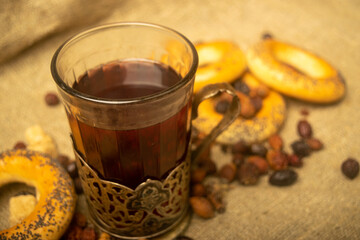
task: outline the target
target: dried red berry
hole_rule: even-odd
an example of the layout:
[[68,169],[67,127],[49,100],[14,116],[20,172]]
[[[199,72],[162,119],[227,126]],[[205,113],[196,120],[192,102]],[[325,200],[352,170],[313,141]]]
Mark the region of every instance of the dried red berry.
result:
[[268,142],[271,148],[273,148],[275,150],[282,150],[283,146],[283,141],[280,135],[276,134],[274,134],[269,137]]
[[289,156],[288,154],[288,165],[295,167],[301,167],[303,165],[303,161],[302,158],[301,158],[298,156],[294,154],[290,154]]
[[45,101],[48,106],[53,106],[58,105],[60,101],[56,93],[50,92],[46,94],[45,97]]
[[244,154],[248,152],[249,150],[249,146],[243,141],[241,140],[239,141],[232,146],[232,153],[234,154],[239,153]]
[[83,192],[83,190],[80,178],[77,178],[73,179],[75,190],[77,194],[82,194]]
[[359,171],[359,164],[357,160],[353,158],[348,158],[342,163],[341,168],[342,171],[344,175],[350,179],[353,179],[358,175]]
[[302,138],[308,138],[312,137],[312,128],[310,124],[307,120],[300,120],[298,123],[297,127],[298,133]]
[[191,182],[194,183],[200,183],[205,179],[207,172],[205,169],[201,168],[197,168],[193,170],[192,169],[191,176]]
[[232,161],[237,167],[238,167],[243,164],[245,159],[243,154],[239,153],[235,153],[237,154],[233,154]]
[[291,147],[294,153],[300,157],[305,157],[310,155],[311,153],[311,149],[310,147],[305,141],[301,140],[296,140],[298,141],[294,141],[291,145]]
[[273,39],[273,38],[272,34],[265,32],[267,33],[263,33],[262,35],[262,39],[264,40],[269,39]]
[[219,176],[224,179],[225,179],[229,182],[232,182],[234,179],[236,175],[236,171],[237,169],[235,164],[233,163],[229,163],[222,166],[219,172]]
[[95,228],[86,227],[88,228],[83,229],[83,231],[81,235],[81,239],[79,240],[96,240],[96,233],[94,229]]
[[221,114],[225,114],[228,109],[230,105],[230,102],[226,100],[221,100],[217,102],[215,106],[215,111]]
[[72,161],[68,163],[66,167],[67,172],[69,173],[70,177],[74,179],[78,177],[78,172],[77,167],[75,161]]
[[313,150],[319,150],[323,148],[323,143],[318,139],[314,138],[310,138],[305,140],[307,144],[308,144],[312,151]]
[[242,164],[239,169],[238,172],[238,179],[241,184],[246,185],[255,185],[258,181],[260,175],[259,170],[257,166],[251,163],[247,163]]
[[70,160],[68,156],[63,154],[59,154],[58,158],[57,158],[60,164],[65,168],[67,168],[67,166],[70,162]]
[[247,162],[251,163],[257,166],[260,174],[264,174],[267,173],[269,166],[269,165],[265,158],[258,156],[250,156],[247,158]]
[[23,141],[19,141],[16,143],[15,144],[13,148],[13,149],[17,149],[15,150],[20,149],[26,149],[27,146],[26,145]]
[[82,228],[85,228],[87,224],[87,219],[85,215],[79,212],[76,212],[74,216],[74,220],[76,225]]
[[205,186],[201,183],[196,183],[198,184],[194,184],[191,189],[191,195],[193,196],[197,196],[201,197],[206,195],[206,190]]
[[264,144],[258,143],[253,143],[255,144],[251,144],[250,148],[250,152],[255,155],[261,156],[262,157],[266,157],[267,151],[268,151],[266,147],[265,148]]
[[198,197],[194,196],[196,197],[190,197],[189,201],[194,213],[203,218],[212,218],[214,215],[214,210],[212,205],[208,199],[203,197]]
[[246,95],[249,95],[250,91],[250,89],[248,85],[240,79],[240,80],[235,81],[233,84],[233,85],[235,89],[236,90]]
[[268,162],[270,167],[275,170],[279,170],[287,168],[288,164],[288,159],[287,154],[284,153],[284,152],[271,149],[271,150],[268,151],[266,158]]
[[282,170],[276,171],[271,174],[269,178],[269,182],[271,185],[280,186],[288,186],[294,183],[297,179],[297,174],[294,170],[290,169],[286,169]]
[[210,159],[209,159],[207,160],[206,160],[199,162],[198,166],[206,171],[206,175],[211,175],[216,173],[217,171],[217,167],[215,163],[215,162]]

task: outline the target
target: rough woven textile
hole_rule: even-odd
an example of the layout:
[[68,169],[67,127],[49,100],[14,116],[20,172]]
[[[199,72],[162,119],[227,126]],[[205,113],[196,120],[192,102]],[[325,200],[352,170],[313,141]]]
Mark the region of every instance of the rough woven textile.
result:
[[[300,110],[306,108],[310,113],[308,119],[313,127],[314,135],[325,143],[325,149],[306,158],[304,166],[297,170],[299,177],[298,182],[291,187],[277,188],[269,185],[267,177],[263,177],[257,186],[245,187],[235,182],[226,197],[227,211],[207,221],[194,216],[185,234],[195,239],[290,239],[360,239],[360,177],[350,181],[341,174],[340,167],[342,161],[348,157],[360,158],[360,129],[359,125],[360,77],[360,2],[356,0],[336,1],[305,0],[287,1],[277,0],[257,1],[245,0],[199,1],[185,0],[181,1],[143,0],[123,1],[112,9],[112,14],[91,23],[83,23],[81,27],[117,21],[143,21],[161,24],[176,29],[195,42],[214,39],[223,39],[235,41],[244,51],[259,40],[262,33],[270,32],[278,39],[308,49],[327,60],[341,72],[347,83],[347,95],[339,104],[325,105],[315,105],[286,98],[288,110],[286,122],[280,132],[284,139],[287,149],[292,141],[297,139],[296,124],[301,117]],[[34,22],[30,24],[27,19],[21,19],[22,29],[13,30],[16,26],[10,26],[1,21],[0,56],[4,60],[4,53],[13,55],[18,52],[16,57],[9,58],[0,65],[0,151],[11,148],[15,142],[24,138],[25,129],[32,125],[39,124],[56,139],[60,152],[72,155],[67,119],[62,106],[48,107],[44,102],[45,93],[56,89],[49,70],[51,57],[58,46],[80,28],[69,28],[72,24],[97,13],[97,7],[92,8],[91,13],[78,15],[72,19],[65,12],[63,1],[57,1],[57,11],[64,13],[57,15],[67,27],[40,20],[41,14],[56,17],[42,11],[32,17]],[[218,148],[214,148],[214,158],[220,165],[230,160],[229,155],[223,155]],[[90,7],[82,1],[74,1],[72,14],[84,12],[83,8]],[[0,9],[6,8],[10,2],[1,0]],[[24,9],[30,1],[10,1],[13,4],[22,2]],[[18,42],[20,48],[15,48],[11,39]],[[5,14],[11,18],[17,16],[17,11],[13,15]],[[6,31],[14,31],[13,35],[7,35]],[[0,18],[5,19],[3,10]],[[7,43],[13,50],[8,50]],[[74,2],[84,3],[78,5]]]

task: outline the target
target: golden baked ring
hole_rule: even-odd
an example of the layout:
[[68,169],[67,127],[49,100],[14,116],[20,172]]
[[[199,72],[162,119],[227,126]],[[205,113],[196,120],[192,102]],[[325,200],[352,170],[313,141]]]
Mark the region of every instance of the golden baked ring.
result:
[[305,50],[298,47],[271,39],[266,39],[250,48],[246,54],[248,66],[251,71],[259,80],[275,90],[288,96],[307,101],[317,103],[329,103],[334,102],[342,98],[345,92],[345,83],[343,79],[336,69],[334,69],[331,65],[321,58]]
[[[277,92],[270,90],[267,96],[263,99],[261,108],[254,117],[246,119],[240,116],[216,139],[216,142],[224,144],[233,144],[241,140],[248,144],[250,144],[263,141],[279,130],[283,123],[286,116],[286,106],[284,98]],[[193,121],[193,126],[202,133],[208,134],[217,124],[222,119],[222,114],[215,111],[216,100],[210,99],[200,104],[198,111],[198,118]],[[249,86],[250,89],[254,90],[262,85],[254,76],[249,73],[245,73],[241,80]]]
[[245,55],[241,49],[234,43],[226,41],[214,41],[212,42],[200,43],[195,45],[199,58],[199,66],[197,70],[195,79],[194,88],[194,92],[196,92],[200,89],[206,85],[215,83],[224,82],[230,82],[237,78],[245,71],[246,67],[246,60]]
[[58,239],[63,235],[70,223],[75,209],[76,197],[72,180],[60,164],[41,154],[33,151],[25,150],[11,151],[3,152],[0,156],[0,186],[13,182],[21,182],[31,186],[35,187],[37,203],[34,209],[29,216],[19,223],[7,229],[0,231],[0,239]]

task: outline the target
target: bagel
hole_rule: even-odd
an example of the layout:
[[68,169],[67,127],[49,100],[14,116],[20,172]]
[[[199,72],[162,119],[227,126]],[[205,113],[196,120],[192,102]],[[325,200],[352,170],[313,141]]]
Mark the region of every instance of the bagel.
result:
[[[240,116],[221,134],[217,137],[216,142],[229,145],[234,144],[239,141],[243,141],[248,144],[250,144],[263,141],[273,134],[277,132],[283,123],[286,115],[286,106],[284,98],[277,92],[269,90],[267,96],[263,98],[261,109],[251,118],[245,118]],[[215,106],[218,100],[219,99],[210,99],[200,104],[198,111],[198,118],[193,121],[193,125],[200,133],[209,134],[210,132],[222,118],[222,114],[215,111]],[[247,72],[242,76],[242,81],[248,85],[250,90],[254,90],[262,85],[254,76]],[[244,94],[239,94],[240,101],[242,106],[245,97]]]
[[345,83],[339,72],[327,62],[321,58],[305,50],[298,47],[268,38],[251,47],[246,54],[247,63],[250,70],[259,80],[273,89],[285,95],[302,100],[315,103],[331,103],[339,100],[345,95]]
[[72,180],[65,170],[61,167],[59,163],[52,160],[44,155],[34,151],[24,150],[11,150],[0,154],[0,186],[13,182],[22,182],[30,186],[36,187],[36,198],[37,202],[33,211],[23,220],[19,223],[7,229],[0,231],[0,239],[59,239],[65,232],[71,221],[75,209],[76,197]]
[[226,41],[212,41],[214,42],[199,43],[194,45],[198,53],[199,61],[199,66],[197,70],[195,79],[194,88],[194,92],[196,92],[200,89],[209,84],[224,82],[230,82],[237,78],[245,71],[246,67],[246,60],[245,55],[241,49],[234,43]]

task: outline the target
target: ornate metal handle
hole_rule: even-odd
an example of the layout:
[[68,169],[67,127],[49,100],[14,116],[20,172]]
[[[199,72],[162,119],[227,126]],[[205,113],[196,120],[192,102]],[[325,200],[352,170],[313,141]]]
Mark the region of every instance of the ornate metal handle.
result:
[[201,154],[209,145],[213,141],[215,140],[217,136],[223,132],[238,116],[240,112],[240,101],[238,97],[235,92],[235,90],[230,84],[226,83],[217,83],[208,85],[203,88],[196,94],[193,102],[192,113],[192,120],[196,119],[198,115],[198,107],[201,102],[214,96],[220,93],[224,92],[231,95],[233,97],[230,106],[220,122],[218,124],[204,139],[201,143],[192,153],[192,161],[196,161],[196,160]]

